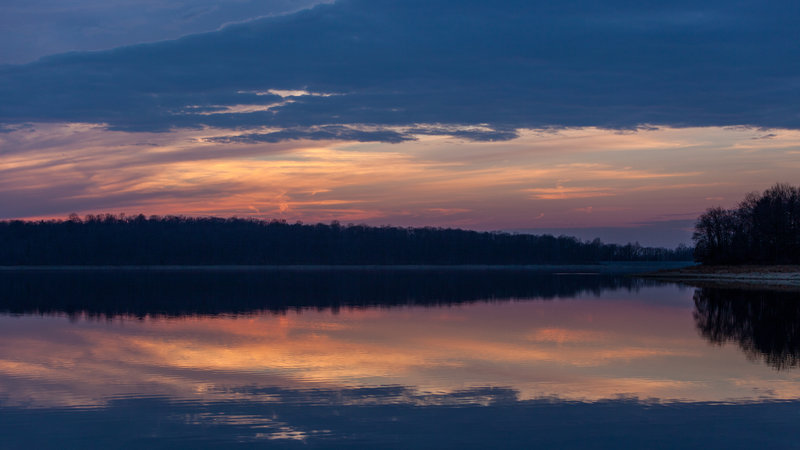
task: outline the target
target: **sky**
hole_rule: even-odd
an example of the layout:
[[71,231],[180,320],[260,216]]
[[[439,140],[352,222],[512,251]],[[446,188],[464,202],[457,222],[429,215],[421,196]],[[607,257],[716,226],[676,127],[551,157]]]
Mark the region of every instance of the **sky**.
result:
[[784,0],[692,1],[386,0],[289,1],[203,0],[32,1],[10,0],[0,7],[0,218],[62,218],[71,213],[181,214],[249,217],[295,221],[443,227],[576,235],[580,238],[670,246],[689,242],[695,217],[711,206],[733,207],[747,192],[764,190],[776,182],[798,183],[800,160],[800,3]]

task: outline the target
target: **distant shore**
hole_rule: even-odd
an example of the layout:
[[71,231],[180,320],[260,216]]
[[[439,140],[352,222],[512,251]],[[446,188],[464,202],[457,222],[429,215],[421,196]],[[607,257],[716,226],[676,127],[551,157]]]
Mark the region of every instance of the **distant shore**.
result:
[[711,282],[717,285],[725,285],[733,287],[739,285],[782,286],[793,287],[800,286],[800,265],[776,265],[772,266],[758,265],[718,266],[708,266],[698,265],[680,268],[659,270],[638,275],[644,278],[683,282],[688,284],[707,283]]
[[616,273],[623,274],[632,274],[647,271],[667,270],[685,266],[686,262],[665,261],[619,262],[602,261],[594,264],[573,264],[493,265],[466,264],[460,265],[433,265],[429,264],[407,265],[345,265],[179,265],[48,265],[0,266],[0,272],[57,271],[222,271],[367,271],[373,270],[384,271],[498,271],[517,270],[537,272],[580,274]]

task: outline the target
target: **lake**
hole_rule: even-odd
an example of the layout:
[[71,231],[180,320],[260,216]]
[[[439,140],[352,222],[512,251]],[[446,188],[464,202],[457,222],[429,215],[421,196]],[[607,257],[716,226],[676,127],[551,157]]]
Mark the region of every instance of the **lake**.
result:
[[608,269],[592,272],[587,267],[567,271],[498,269],[316,270],[53,270],[0,272],[0,448],[224,448],[228,447],[329,448],[528,448],[535,446],[566,448],[674,448],[678,447],[789,448],[800,446],[797,424],[800,417],[800,294],[794,291],[704,288],[637,279]]

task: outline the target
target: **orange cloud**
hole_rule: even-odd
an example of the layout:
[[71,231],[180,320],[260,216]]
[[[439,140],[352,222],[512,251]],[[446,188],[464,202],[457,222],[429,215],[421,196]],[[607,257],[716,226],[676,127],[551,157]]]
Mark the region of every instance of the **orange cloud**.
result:
[[[744,192],[765,188],[776,180],[791,179],[800,165],[792,151],[800,146],[800,133],[789,130],[769,130],[770,139],[755,139],[767,132],[744,128],[644,129],[628,133],[592,128],[553,130],[519,130],[520,138],[502,142],[469,142],[446,136],[419,136],[419,141],[390,144],[331,141],[296,141],[277,143],[220,143],[209,139],[230,134],[226,129],[177,130],[167,133],[128,133],[109,130],[98,124],[35,124],[30,128],[0,133],[0,209],[6,217],[63,217],[70,213],[120,212],[154,214],[233,215],[306,221],[356,221],[377,224],[461,226],[482,229],[525,229],[535,222],[537,227],[626,226],[676,215],[694,217],[710,205],[707,198],[739,199]],[[579,200],[593,198],[591,216]],[[238,131],[242,134],[269,131],[262,128]]]
[[555,200],[572,199],[589,198],[611,196],[615,195],[606,189],[598,188],[583,188],[577,187],[569,188],[561,186],[558,186],[554,188],[542,188],[528,189],[525,191],[532,193],[532,198],[539,199]]

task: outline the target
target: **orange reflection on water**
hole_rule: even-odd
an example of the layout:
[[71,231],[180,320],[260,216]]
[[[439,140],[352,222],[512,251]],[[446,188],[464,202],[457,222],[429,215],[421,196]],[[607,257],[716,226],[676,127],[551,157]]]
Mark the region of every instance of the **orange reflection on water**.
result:
[[194,317],[190,318],[70,322],[60,317],[4,317],[0,333],[5,344],[0,350],[0,395],[18,404],[102,405],[109,398],[127,395],[166,395],[182,398],[234,398],[244,396],[236,386],[275,386],[294,389],[374,387],[392,385],[407,386],[421,393],[450,393],[476,387],[509,387],[518,391],[520,399],[547,397],[589,401],[623,396],[698,401],[721,401],[746,398],[800,398],[800,380],[794,372],[778,372],[747,360],[736,348],[711,346],[699,337],[692,322],[689,293],[668,287],[656,289],[677,297],[677,301],[649,303],[630,294],[575,300],[480,303],[438,308],[352,309],[339,312],[307,310],[279,315],[267,314],[238,317]]

